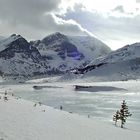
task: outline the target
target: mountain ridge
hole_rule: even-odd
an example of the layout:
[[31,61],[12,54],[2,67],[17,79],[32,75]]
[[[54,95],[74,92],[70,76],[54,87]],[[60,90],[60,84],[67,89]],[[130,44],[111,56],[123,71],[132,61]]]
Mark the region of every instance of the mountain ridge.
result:
[[119,49],[115,51],[113,51],[106,55],[98,58],[93,61],[89,64],[83,68],[78,69],[73,72],[76,74],[83,74],[83,78],[85,78],[92,77],[89,79],[94,79],[101,81],[106,80],[104,81],[117,80],[123,80],[134,79],[138,79],[140,78],[140,74],[139,69],[140,71],[140,43],[135,43],[133,44],[124,46],[124,47]]
[[[87,38],[86,37],[82,37],[81,41],[79,36],[78,38],[80,39],[73,39],[76,43],[74,43],[71,41],[72,39],[67,36],[57,32],[57,33],[48,36],[41,40],[34,41],[28,42],[26,39],[19,35],[14,34],[7,38],[3,39],[0,43],[0,72],[3,77],[6,75],[16,76],[17,79],[19,75],[24,77],[35,77],[33,76],[38,75],[45,74],[43,75],[52,74],[61,74],[66,72],[67,71],[76,67],[82,67],[82,66],[87,64],[92,60],[98,57],[98,56],[107,54],[110,50],[105,44],[98,40],[94,39],[91,36],[91,39],[87,40]],[[86,48],[85,51],[81,49],[80,51],[80,46]],[[86,49],[90,52],[90,54],[86,54]],[[88,44],[88,40],[92,41]],[[81,44],[85,42],[85,46]],[[76,44],[78,41],[78,45]],[[98,41],[99,45],[97,43]],[[82,39],[84,38],[85,40]],[[97,50],[99,51],[94,51]]]

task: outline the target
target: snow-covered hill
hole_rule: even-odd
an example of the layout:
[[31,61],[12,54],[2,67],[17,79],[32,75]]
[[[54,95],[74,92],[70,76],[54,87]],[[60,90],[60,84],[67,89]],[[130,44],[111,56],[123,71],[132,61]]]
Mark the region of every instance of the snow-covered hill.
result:
[[53,108],[42,105],[41,106],[38,104],[34,107],[35,103],[26,101],[15,97],[13,96],[6,96],[8,97],[8,101],[4,101],[3,96],[4,95],[0,95],[1,96],[0,103],[0,110],[1,114],[0,121],[0,139],[3,140],[46,140],[44,139],[53,140],[133,140],[139,140],[140,134],[140,132],[136,130],[126,129],[121,129],[120,127],[116,127],[110,123],[109,124],[90,119],[91,118],[81,116],[76,114],[71,114],[67,112],[54,109]]
[[140,78],[140,43],[134,43],[136,44],[128,45],[122,48],[112,52],[105,56],[97,58],[97,59],[92,61],[90,64],[85,67],[81,69],[78,69],[76,73],[84,73],[84,78],[86,77],[90,77],[90,79],[97,80],[118,80],[138,79]]
[[32,45],[38,48],[39,52],[45,57],[46,57],[49,64],[50,69],[57,69],[61,71],[64,71],[78,67],[80,67],[87,64],[92,60],[96,59],[97,57],[102,56],[110,52],[111,50],[103,43],[97,39],[90,36],[67,36],[57,32],[57,33],[49,35],[42,40],[34,41],[36,42],[31,42]]

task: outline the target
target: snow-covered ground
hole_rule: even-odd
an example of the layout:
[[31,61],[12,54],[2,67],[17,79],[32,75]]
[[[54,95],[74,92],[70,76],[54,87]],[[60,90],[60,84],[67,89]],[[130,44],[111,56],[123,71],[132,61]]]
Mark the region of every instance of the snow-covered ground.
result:
[[[50,79],[45,79],[29,81],[28,83],[11,85],[4,84],[0,86],[0,92],[3,93],[6,91],[10,94],[13,93],[17,96],[20,96],[25,99],[33,101],[39,101],[46,105],[59,109],[59,108],[62,104],[64,111],[76,113],[87,117],[89,114],[91,119],[93,119],[105,121],[110,123],[112,120],[112,116],[120,107],[122,100],[126,100],[127,103],[130,109],[130,112],[133,114],[131,118],[128,119],[128,127],[132,128],[136,128],[140,130],[140,81],[136,81],[116,82],[97,82],[87,83],[81,81],[81,83],[79,82],[64,82],[58,83],[52,82],[53,80],[49,83]],[[75,91],[74,89],[74,85],[78,85],[76,84],[83,85],[97,86],[93,88],[94,89]],[[37,85],[38,86],[45,86],[41,89],[37,90],[32,87]]]
[[4,101],[2,96],[0,100],[0,139],[3,140],[58,140],[133,140],[139,140],[140,136],[140,132],[134,129],[121,129],[120,127],[116,127],[111,123],[109,124],[97,121],[83,116],[79,116],[78,114],[71,114],[67,112],[54,109],[53,108],[42,105],[37,105],[35,108],[33,102],[26,101],[12,96],[8,96],[8,101]]

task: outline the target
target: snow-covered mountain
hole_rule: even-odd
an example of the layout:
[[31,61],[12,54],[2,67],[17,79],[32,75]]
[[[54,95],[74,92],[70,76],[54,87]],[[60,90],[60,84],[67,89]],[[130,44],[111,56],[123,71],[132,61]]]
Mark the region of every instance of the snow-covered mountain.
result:
[[22,36],[13,34],[15,35],[13,35],[6,39],[1,43],[2,48],[0,52],[0,74],[4,77],[10,76],[15,77],[22,77],[22,76],[26,77],[35,75],[39,73],[45,73],[46,70],[45,65],[43,65],[42,57],[41,56],[37,49],[29,44]]
[[102,56],[110,52],[110,50],[105,44],[98,40],[92,37],[86,36],[80,36],[72,37],[64,35],[60,33],[56,33],[51,35],[50,35],[41,40],[29,42],[26,39],[19,35],[14,34],[7,38],[2,38],[0,41],[0,73],[3,77],[7,76],[22,77],[31,77],[44,74],[60,74],[64,73],[68,70],[84,66],[96,58],[100,56]]
[[46,57],[49,64],[50,69],[57,69],[61,71],[65,71],[71,69],[73,69],[77,67],[81,67],[84,66],[93,60],[100,56],[102,56],[110,52],[111,50],[103,43],[97,39],[90,36],[67,36],[58,32],[45,37],[44,39],[32,42],[30,43],[38,49],[42,56]]
[[84,76],[82,77],[91,77],[91,79],[102,80],[122,80],[135,79],[139,79],[140,77],[140,43],[134,43],[136,44],[128,45],[122,48],[112,52],[105,56],[101,57],[98,58],[85,67],[76,71],[76,73],[84,73]]

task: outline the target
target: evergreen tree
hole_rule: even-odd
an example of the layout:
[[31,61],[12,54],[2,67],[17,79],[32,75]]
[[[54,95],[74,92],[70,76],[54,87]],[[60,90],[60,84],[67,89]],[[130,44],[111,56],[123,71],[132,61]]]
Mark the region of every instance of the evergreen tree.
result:
[[128,107],[126,104],[125,100],[122,101],[124,102],[122,102],[120,111],[117,111],[116,114],[113,115],[113,121],[115,121],[115,125],[116,125],[118,120],[122,121],[121,122],[121,127],[122,129],[124,125],[128,116],[129,118],[132,114],[129,112]]
[[117,123],[117,122],[120,118],[120,112],[117,110],[115,114],[113,116],[113,121],[115,121],[115,126]]
[[128,107],[126,104],[125,100],[123,100],[119,114],[121,122],[121,127],[122,129],[126,121],[127,117],[130,117],[132,114],[129,112]]

